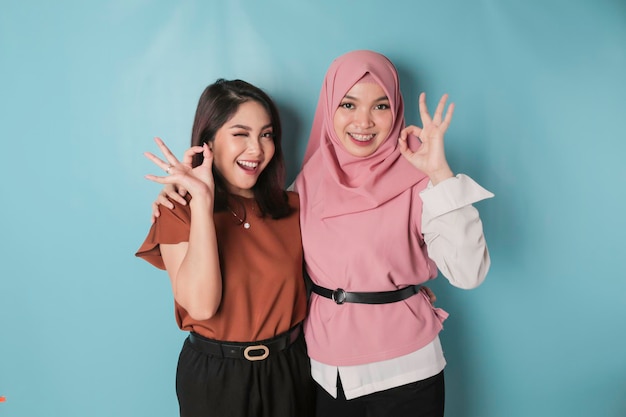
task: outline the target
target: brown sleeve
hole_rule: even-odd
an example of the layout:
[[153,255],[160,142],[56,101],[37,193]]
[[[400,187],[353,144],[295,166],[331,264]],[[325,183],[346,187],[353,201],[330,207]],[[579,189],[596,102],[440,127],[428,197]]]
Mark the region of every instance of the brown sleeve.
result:
[[161,269],[165,268],[161,255],[160,244],[175,244],[188,241],[190,232],[190,225],[191,215],[189,205],[183,206],[176,202],[172,202],[176,206],[172,209],[162,207],[160,215],[150,229],[146,239],[136,253],[135,256],[142,258],[156,267]]

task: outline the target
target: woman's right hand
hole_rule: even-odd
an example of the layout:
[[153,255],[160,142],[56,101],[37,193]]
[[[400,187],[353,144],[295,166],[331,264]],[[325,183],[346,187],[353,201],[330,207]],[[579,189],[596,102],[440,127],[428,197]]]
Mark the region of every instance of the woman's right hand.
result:
[[[183,187],[180,187],[175,184],[165,184],[160,192],[151,206],[152,208],[151,223],[154,223],[160,215],[160,207],[161,205],[170,209],[174,208],[173,201],[177,202],[182,205],[186,205],[188,201],[184,198],[187,194],[187,190]],[[192,168],[193,157],[198,153],[199,146],[194,146],[185,151],[182,163]],[[159,138],[155,138],[155,141],[163,141]]]
[[[146,175],[147,179],[165,185],[153,204],[152,223],[160,214],[158,205],[163,205],[169,208],[173,208],[173,204],[168,197],[184,205],[187,201],[183,198],[188,192],[193,196],[198,194],[207,193],[212,200],[214,193],[214,185],[212,169],[213,154],[207,145],[201,146],[193,146],[186,151],[182,163],[177,159],[161,139],[157,137],[155,141],[161,150],[167,161],[166,162],[149,152],[143,154],[170,175],[164,176]],[[192,169],[192,158],[199,153],[203,153],[204,159],[202,164]]]

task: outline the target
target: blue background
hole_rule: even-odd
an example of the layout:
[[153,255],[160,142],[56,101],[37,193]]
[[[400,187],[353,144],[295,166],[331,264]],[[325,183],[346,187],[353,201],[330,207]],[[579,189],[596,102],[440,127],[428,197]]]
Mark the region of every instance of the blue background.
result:
[[177,357],[184,335],[174,324],[172,295],[166,275],[133,256],[149,229],[150,205],[160,187],[142,177],[158,171],[141,153],[156,150],[152,136],[161,136],[179,154],[187,148],[195,106],[202,89],[218,77],[242,78],[263,87],[280,105],[286,130],[285,143],[291,181],[297,172],[325,70],[333,58],[352,49],[375,49],[389,56],[399,68],[407,105],[407,121],[418,124],[417,95],[426,90],[431,106],[446,91],[458,106],[447,139],[447,154],[455,172],[465,172],[496,194],[496,198],[479,204],[494,265],[484,285],[473,291],[456,290],[440,278],[433,283],[439,305],[451,313],[442,336],[447,359],[447,417],[626,416],[626,274],[624,270],[626,117],[626,3],[622,0],[440,0],[181,1],[117,0],[94,2],[0,1],[0,175],[0,394],[8,399],[0,405],[1,417],[125,417],[178,415],[173,382]]

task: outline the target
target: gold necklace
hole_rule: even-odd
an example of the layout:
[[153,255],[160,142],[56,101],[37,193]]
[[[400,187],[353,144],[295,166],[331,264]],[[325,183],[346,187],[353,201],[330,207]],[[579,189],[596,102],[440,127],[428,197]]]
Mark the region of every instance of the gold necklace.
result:
[[250,227],[250,223],[246,221],[247,215],[246,211],[245,210],[245,205],[244,208],[244,218],[239,217],[233,209],[228,206],[227,207],[229,210],[238,221],[238,225],[243,225],[244,229],[249,229]]

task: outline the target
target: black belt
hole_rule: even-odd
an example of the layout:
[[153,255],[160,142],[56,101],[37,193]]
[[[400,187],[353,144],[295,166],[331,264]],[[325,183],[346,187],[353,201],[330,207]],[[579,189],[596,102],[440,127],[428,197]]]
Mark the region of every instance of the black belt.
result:
[[249,342],[226,342],[209,339],[191,331],[188,337],[188,339],[193,346],[205,353],[215,356],[226,358],[235,358],[240,359],[244,358],[250,361],[257,361],[265,359],[270,355],[287,348],[297,339],[301,331],[301,325],[299,324],[288,331],[273,338],[259,341]]
[[317,294],[332,300],[337,304],[350,303],[373,304],[384,304],[397,302],[406,299],[419,292],[420,285],[413,285],[398,290],[377,292],[348,292],[340,288],[333,290],[319,286],[313,283],[312,286],[312,291]]

